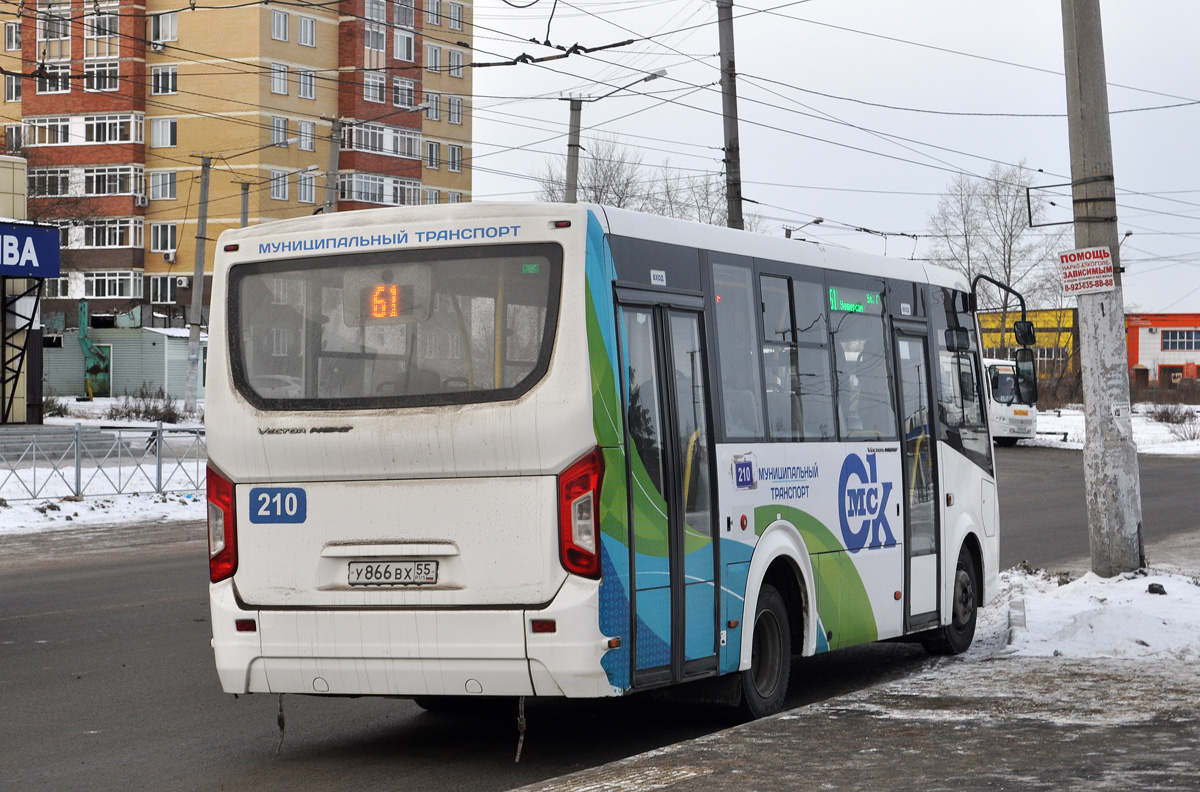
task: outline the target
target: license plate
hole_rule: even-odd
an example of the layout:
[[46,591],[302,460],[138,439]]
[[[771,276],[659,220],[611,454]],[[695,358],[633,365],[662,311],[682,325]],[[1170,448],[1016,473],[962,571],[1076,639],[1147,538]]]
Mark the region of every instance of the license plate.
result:
[[382,562],[349,562],[348,577],[350,586],[375,586],[420,585],[436,584],[438,575],[438,561],[384,561]]

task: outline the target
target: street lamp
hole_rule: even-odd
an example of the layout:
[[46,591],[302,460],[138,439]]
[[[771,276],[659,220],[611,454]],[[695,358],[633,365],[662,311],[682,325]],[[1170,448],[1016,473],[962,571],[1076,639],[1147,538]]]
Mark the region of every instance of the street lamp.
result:
[[786,238],[791,239],[793,231],[798,231],[810,225],[818,225],[824,222],[824,217],[815,217],[814,219],[800,226],[793,227],[784,225],[785,235]]
[[582,103],[587,102],[596,102],[641,83],[650,81],[667,75],[666,69],[660,69],[627,85],[616,88],[609,92],[597,97],[586,99],[579,97],[570,97],[570,125],[564,201],[568,203],[577,203],[579,153],[580,147],[580,130]]

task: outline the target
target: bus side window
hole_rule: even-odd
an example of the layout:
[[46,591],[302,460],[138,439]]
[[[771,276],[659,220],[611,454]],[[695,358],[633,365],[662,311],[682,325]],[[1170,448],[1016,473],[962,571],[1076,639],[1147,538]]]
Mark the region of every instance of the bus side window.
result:
[[832,439],[834,435],[832,393],[822,284],[781,277],[765,275],[760,278],[763,309],[763,361],[766,384],[766,399],[769,435],[774,439],[801,440]]
[[763,435],[763,400],[759,345],[757,330],[750,318],[755,316],[753,283],[751,269],[714,263],[712,269],[715,298],[715,314],[724,432],[728,439],[760,439]]
[[837,403],[841,438],[853,440],[888,440],[897,438],[897,432],[892,387],[885,353],[883,321],[880,316],[861,313],[839,313],[834,316],[835,363],[837,370]]

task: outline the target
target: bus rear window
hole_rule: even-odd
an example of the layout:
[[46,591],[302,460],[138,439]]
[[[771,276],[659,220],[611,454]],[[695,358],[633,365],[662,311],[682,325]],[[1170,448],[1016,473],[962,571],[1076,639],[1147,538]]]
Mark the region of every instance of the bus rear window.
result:
[[256,406],[268,409],[318,409],[465,403],[517,398],[539,380],[547,370],[558,313],[562,252],[556,245],[512,245],[471,248],[453,248],[297,259],[241,265],[231,269],[229,301],[231,355],[235,385]]

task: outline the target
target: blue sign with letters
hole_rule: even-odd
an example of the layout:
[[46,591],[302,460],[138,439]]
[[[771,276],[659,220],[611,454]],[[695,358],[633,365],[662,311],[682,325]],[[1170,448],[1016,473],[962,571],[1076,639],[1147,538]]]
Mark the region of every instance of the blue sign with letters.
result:
[[60,274],[60,237],[58,228],[10,223],[0,223],[0,276],[44,278],[57,278]]

